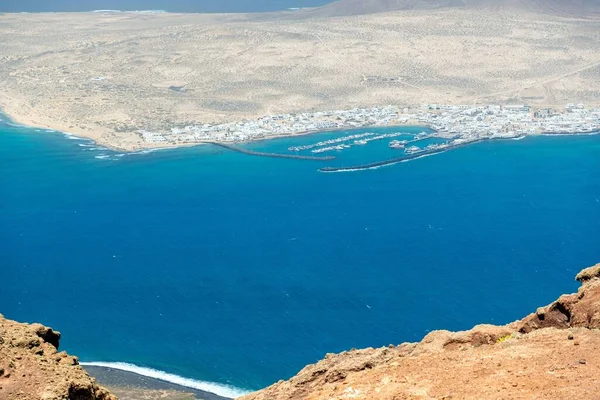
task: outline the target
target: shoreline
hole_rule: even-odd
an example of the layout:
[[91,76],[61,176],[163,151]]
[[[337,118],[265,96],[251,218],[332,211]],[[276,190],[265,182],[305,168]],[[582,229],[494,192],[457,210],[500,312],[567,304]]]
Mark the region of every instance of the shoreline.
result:
[[[0,107],[0,123],[5,123],[10,126],[28,129],[40,129],[46,131],[45,133],[58,133],[68,137],[91,141],[98,146],[113,152],[125,153],[129,155],[142,154],[158,151],[169,150],[207,145],[211,145],[251,155],[284,158],[306,158],[302,156],[294,156],[288,153],[266,154],[259,152],[247,151],[241,148],[236,148],[235,146],[257,142],[259,143],[269,140],[292,138],[302,136],[360,130],[372,128],[376,129],[387,128],[420,128],[429,130],[434,133],[440,133],[434,127],[424,124],[398,124],[380,125],[372,124],[360,126],[344,127],[320,131],[316,130],[310,130],[289,134],[276,134],[254,139],[242,141],[203,141],[192,143],[181,143],[164,146],[151,146],[133,149],[125,148],[103,143],[93,136],[82,135],[77,133],[66,132],[60,129],[29,122],[23,122],[16,119]],[[427,152],[416,155],[409,155],[358,166],[349,167],[321,168],[319,172],[338,172],[370,169],[439,153],[487,140],[505,139],[501,137],[488,137],[431,153]],[[525,134],[517,139],[524,139],[528,137],[545,136],[565,136],[598,135],[600,131],[584,132],[548,132]],[[506,139],[515,140],[515,138],[504,138]]]
[[150,390],[154,391],[165,390],[193,394],[204,400],[229,400],[250,393],[250,391],[241,389],[225,384],[214,382],[202,381],[173,374],[151,368],[140,367],[133,364],[118,362],[81,362],[80,365],[103,386],[115,387],[125,390]]
[[137,391],[161,393],[161,397],[165,395],[165,392],[183,395],[189,394],[198,399],[209,400],[229,400],[232,398],[218,396],[213,393],[199,390],[140,375],[134,373],[113,369],[108,367],[88,366],[83,365],[84,370],[98,382],[102,386],[122,397],[127,393]]
[[246,141],[227,141],[221,142],[207,141],[203,141],[192,143],[185,143],[162,146],[150,146],[133,149],[103,143],[97,137],[84,135],[77,133],[67,132],[59,128],[55,128],[34,123],[21,121],[15,118],[0,107],[0,123],[3,122],[10,126],[28,129],[39,129],[47,131],[43,133],[58,133],[67,136],[91,141],[99,147],[103,147],[111,151],[129,154],[184,148],[188,148],[210,144],[241,145],[258,142],[258,143],[270,140],[282,139],[319,134],[349,131],[372,128],[378,129],[385,128],[420,128],[427,129],[433,132],[438,132],[430,126],[419,124],[401,124],[379,125],[365,125],[357,127],[352,126],[320,131],[314,130],[303,131],[291,134],[277,134]]

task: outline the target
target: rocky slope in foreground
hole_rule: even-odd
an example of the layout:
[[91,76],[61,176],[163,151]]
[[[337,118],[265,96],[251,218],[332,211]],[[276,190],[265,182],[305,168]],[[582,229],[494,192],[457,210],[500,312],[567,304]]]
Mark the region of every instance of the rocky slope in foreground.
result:
[[367,399],[371,400],[472,399],[482,400],[493,399],[585,399],[598,398],[600,369],[600,275],[600,264],[580,272],[575,278],[583,284],[576,294],[563,295],[556,301],[521,320],[505,326],[480,325],[464,332],[435,331],[429,334],[419,343],[409,343],[377,349],[367,349],[327,355],[324,360],[306,367],[288,381],[281,381],[263,390],[241,398],[245,400],[314,399]]
[[64,352],[58,352],[60,333],[39,324],[23,324],[8,320],[0,314],[0,400],[116,400],[118,399],[100,386],[79,366],[77,358],[70,356]]

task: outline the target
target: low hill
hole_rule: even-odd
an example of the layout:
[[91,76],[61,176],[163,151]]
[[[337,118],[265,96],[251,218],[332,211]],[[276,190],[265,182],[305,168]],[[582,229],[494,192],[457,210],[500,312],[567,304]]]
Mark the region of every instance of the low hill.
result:
[[538,12],[548,14],[583,17],[595,16],[600,15],[600,0],[339,0],[324,6],[308,11],[307,14],[324,17],[329,16],[342,16],[368,14],[402,10],[414,10],[448,8],[487,9],[504,9],[516,11]]

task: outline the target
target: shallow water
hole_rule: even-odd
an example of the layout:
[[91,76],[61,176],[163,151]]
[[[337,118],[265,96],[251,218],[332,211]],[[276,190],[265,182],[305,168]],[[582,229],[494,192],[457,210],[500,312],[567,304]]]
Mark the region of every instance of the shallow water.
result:
[[[253,157],[207,146],[117,157],[110,151],[79,146],[90,142],[66,139],[60,134],[4,126],[0,128],[0,225],[1,311],[9,318],[47,323],[63,332],[62,347],[85,361],[126,362],[200,380],[254,390],[291,375],[328,352],[420,340],[431,329],[466,329],[477,323],[508,323],[576,288],[573,278],[577,270],[600,261],[600,136],[539,137],[516,141],[483,143],[380,169],[340,174],[317,173],[322,162]],[[394,152],[383,142],[343,151],[332,164],[346,165],[388,157]],[[259,151],[285,151],[289,146],[314,142],[343,133],[327,133],[246,145]],[[405,128],[412,135],[421,129]],[[381,133],[399,128],[381,128]]]

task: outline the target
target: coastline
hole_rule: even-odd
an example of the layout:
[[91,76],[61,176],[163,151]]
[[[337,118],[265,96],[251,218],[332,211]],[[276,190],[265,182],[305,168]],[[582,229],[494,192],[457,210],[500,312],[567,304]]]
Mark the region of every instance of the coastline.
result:
[[[36,129],[49,130],[70,136],[92,141],[97,145],[108,149],[112,151],[130,153],[132,154],[144,151],[165,150],[192,147],[210,144],[206,142],[167,144],[169,145],[159,144],[154,145],[146,142],[144,146],[134,147],[123,147],[112,144],[107,141],[102,140],[102,133],[91,134],[79,131],[74,132],[65,127],[60,124],[41,124],[35,121],[31,118],[23,118],[7,111],[5,106],[0,103],[0,119],[4,120],[10,125],[17,127]],[[268,140],[305,136],[313,134],[333,132],[356,129],[363,129],[372,126],[380,127],[405,126],[421,126],[419,125],[366,125],[362,127],[353,127],[333,129],[322,131],[303,131],[291,134],[276,134],[251,140],[236,142],[224,142],[231,144],[242,144],[254,142],[260,142]]]
[[81,362],[80,365],[92,376],[96,378],[101,385],[124,390],[150,390],[154,391],[163,390],[192,394],[197,397],[206,400],[230,400],[251,392],[223,384],[214,382],[201,381],[149,368],[141,367],[129,363],[113,362]]
[[[134,148],[122,147],[116,146],[101,140],[97,135],[89,135],[76,132],[69,132],[60,127],[53,127],[49,125],[41,125],[30,120],[23,120],[8,113],[5,108],[0,107],[0,122],[5,122],[11,126],[29,129],[39,129],[62,134],[66,136],[79,138],[83,140],[89,140],[98,146],[117,152],[122,152],[130,154],[193,147],[207,145],[215,145],[214,141],[203,141],[192,143],[182,143],[166,145],[153,145],[149,143],[145,147]],[[299,137],[327,133],[350,131],[361,129],[376,128],[422,128],[437,132],[435,129],[429,126],[420,124],[401,124],[379,125],[370,124],[356,127],[351,126],[333,129],[322,130],[311,130],[303,131],[291,134],[278,134],[270,135],[255,139],[243,141],[221,142],[227,145],[240,145],[271,140]]]
[[[91,140],[97,145],[108,148],[115,151],[130,151],[130,150],[111,145],[108,143],[104,143],[100,140],[103,133],[85,133],[78,130],[73,131],[73,128],[70,128],[65,125],[57,123],[54,120],[52,124],[38,122],[36,119],[31,117],[27,118],[13,112],[8,111],[5,104],[0,103],[0,119],[12,126],[24,128],[38,129],[45,130],[49,130],[61,133],[65,135]],[[36,115],[31,113],[29,115]]]
[[[58,135],[56,140],[53,139],[52,141],[54,142],[58,142],[62,140],[62,136],[59,140],[58,137]],[[566,139],[566,142],[574,142],[577,140],[573,139]],[[470,149],[474,152],[479,152],[479,150],[477,149]],[[563,141],[559,138],[557,142],[559,143]],[[331,182],[336,180],[338,179],[334,179],[332,180],[330,179],[329,181]],[[445,162],[440,162],[441,165],[445,164],[443,163]],[[550,141],[546,141],[542,140],[542,142],[548,142]],[[530,141],[533,142],[535,142],[535,140]],[[70,151],[70,148],[66,150]],[[442,161],[443,161],[443,159],[439,159]],[[401,168],[403,167],[399,166],[397,166]],[[597,143],[595,140],[594,143]],[[508,143],[507,146],[505,147],[508,147]],[[24,132],[25,134],[27,133],[25,132]],[[527,155],[527,153],[524,154]],[[365,177],[368,178],[370,177]]]
[[[426,123],[413,123],[414,119],[405,124],[392,123],[388,124],[366,123],[359,126],[351,125],[337,128],[321,130],[310,129],[293,133],[280,133],[266,135],[239,140],[201,140],[194,142],[174,142],[160,143],[145,141],[140,141],[139,133],[128,132],[124,135],[135,136],[135,146],[125,146],[112,144],[109,140],[103,139],[103,134],[91,134],[80,131],[75,132],[69,131],[62,126],[55,126],[55,124],[40,124],[29,118],[23,119],[7,112],[5,108],[0,107],[0,117],[4,117],[10,125],[25,128],[41,129],[62,134],[68,137],[91,141],[98,146],[111,151],[129,154],[144,153],[161,150],[166,150],[199,146],[209,144],[227,148],[237,151],[246,152],[246,150],[235,148],[245,144],[270,140],[291,138],[316,134],[326,133],[345,132],[372,128],[376,129],[387,128],[421,128],[439,134],[438,130]],[[563,132],[543,131],[541,132],[525,133],[518,137],[522,139],[531,136],[563,136],[594,135],[600,133],[592,131],[572,132]],[[306,158],[304,157],[291,157],[286,153],[279,154],[269,154],[270,157],[293,158]],[[504,137],[492,136],[474,140],[487,139],[499,139]],[[438,136],[448,139],[452,137],[444,133]],[[114,136],[115,132],[107,133]],[[469,143],[461,144],[461,146],[471,144]],[[511,140],[512,137],[505,137]]]
[[[275,154],[248,151],[234,146],[250,143],[312,135],[349,131],[372,128],[378,129],[383,128],[420,128],[429,130],[435,133],[439,133],[434,127],[424,124],[391,124],[387,125],[367,124],[360,126],[353,126],[322,130],[310,130],[289,134],[276,134],[243,141],[203,141],[192,143],[182,143],[152,146],[149,142],[147,147],[141,147],[131,148],[115,146],[101,140],[95,135],[89,135],[69,132],[46,125],[41,125],[31,121],[24,122],[5,112],[4,108],[0,108],[0,122],[6,122],[8,125],[28,129],[40,129],[46,131],[45,133],[58,133],[68,137],[91,141],[96,145],[111,151],[129,154],[143,154],[151,152],[208,145],[219,147],[252,155],[282,158],[291,158],[312,159],[312,157],[296,156],[287,153]],[[600,131],[590,132],[539,132],[527,134],[514,138],[490,137],[464,143],[438,151],[407,155],[363,165],[345,167],[323,168],[319,169],[320,172],[333,172],[356,171],[372,169],[433,155],[484,141],[497,139],[518,140],[538,136],[564,136],[599,135]]]
[[5,108],[0,107],[0,122],[12,127],[28,129],[37,129],[45,131],[39,133],[57,133],[65,136],[89,141],[98,146],[114,152],[132,154],[189,147],[193,147],[199,145],[203,145],[206,143],[198,143],[184,144],[172,146],[150,146],[139,148],[133,148],[119,147],[103,141],[99,139],[97,135],[89,135],[76,132],[70,132],[64,129],[57,127],[52,127],[48,125],[42,125],[29,121],[23,121],[6,112]]
[[142,392],[146,397],[149,392],[160,393],[161,398],[167,398],[170,396],[176,398],[180,396],[206,400],[228,400],[232,397],[223,397],[210,392],[172,383],[162,380],[141,375],[135,373],[107,367],[82,365],[85,371],[97,380],[97,382],[119,396],[128,398],[133,397],[129,393]]

